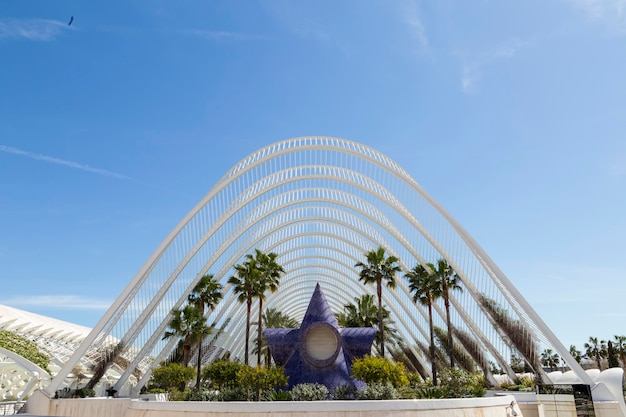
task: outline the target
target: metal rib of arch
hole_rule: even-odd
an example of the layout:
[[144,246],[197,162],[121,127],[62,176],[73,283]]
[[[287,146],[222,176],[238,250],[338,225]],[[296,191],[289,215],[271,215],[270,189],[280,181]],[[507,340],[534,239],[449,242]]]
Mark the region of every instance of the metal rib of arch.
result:
[[[540,345],[553,348],[585,382],[587,376],[506,277],[467,232],[394,161],[367,146],[342,139],[323,137],[307,137],[287,140],[270,145],[246,157],[223,176],[209,192],[172,231],[147,261],[49,386],[48,391],[52,394],[84,353],[109,336],[116,339],[131,367],[145,374],[138,385],[144,384],[153,363],[167,356],[175,344],[161,340],[173,309],[180,307],[199,278],[206,273],[213,273],[225,287],[225,300],[207,319],[219,326],[230,320],[222,349],[238,353],[243,345],[242,320],[245,314],[226,282],[233,273],[233,266],[254,249],[271,250],[284,257],[287,268],[282,280],[284,292],[268,298],[267,305],[301,315],[314,281],[325,282],[334,308],[353,301],[354,295],[371,290],[358,283],[354,262],[363,259],[363,253],[380,245],[399,258],[405,271],[420,263],[445,258],[458,273],[466,291],[453,296],[452,322],[455,328],[468,333],[485,349],[491,360],[509,371],[510,342],[498,331],[480,303],[480,297],[487,297],[507,311]],[[427,328],[424,307],[412,303],[412,296],[399,276],[400,284],[395,292],[384,291],[386,304],[404,340],[411,344],[424,341]],[[445,317],[441,305],[435,305],[435,325],[445,328]],[[131,373],[130,369],[117,381],[116,388],[122,388]]]

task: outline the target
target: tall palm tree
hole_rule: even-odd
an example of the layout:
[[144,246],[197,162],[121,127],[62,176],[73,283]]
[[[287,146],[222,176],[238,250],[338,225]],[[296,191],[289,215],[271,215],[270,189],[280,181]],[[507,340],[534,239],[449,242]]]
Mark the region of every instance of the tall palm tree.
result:
[[559,355],[550,348],[546,348],[541,354],[541,365],[548,367],[551,371],[555,370],[558,366],[561,360]]
[[[262,308],[266,291],[275,292],[278,288],[280,278],[284,271],[282,267],[276,260],[278,254],[271,252],[267,254],[255,248],[255,255],[247,255],[248,261],[259,271],[257,284],[254,295],[259,299],[258,326],[257,327],[257,346],[262,346]],[[261,364],[261,349],[257,349],[257,363]]]
[[[377,305],[373,294],[365,294],[360,297],[354,297],[354,303],[345,304],[342,312],[336,314],[336,318],[340,327],[377,327],[379,318]],[[395,348],[401,340],[396,329],[392,326],[393,322],[390,318],[390,314],[389,310],[383,307],[383,320],[384,334],[387,335],[387,344],[391,346],[389,340],[391,340]],[[380,333],[377,333],[376,338],[378,346],[380,341]]]
[[193,305],[187,305],[182,309],[172,311],[172,318],[169,324],[169,330],[164,333],[163,340],[176,336],[182,338],[183,348],[183,365],[188,366],[191,358],[191,348],[197,342],[199,338],[202,339],[205,335],[210,334],[211,329],[207,326],[203,316],[199,309]]
[[602,358],[606,356],[606,343],[603,339],[599,341],[597,337],[590,337],[588,342],[585,343],[584,346],[586,350],[586,354],[591,358],[595,358],[598,369],[602,370],[601,363]]
[[[274,308],[269,308],[264,311],[262,315],[263,324],[263,328],[297,328],[299,323],[294,319]],[[271,354],[264,337],[263,337],[260,349],[262,354],[265,358],[265,363],[268,368],[271,363]],[[252,352],[254,353],[259,351],[258,339]]]
[[577,349],[575,345],[571,344],[573,345],[570,345],[569,350],[570,355],[576,360],[576,362],[580,363],[582,359],[582,355],[581,351]]
[[439,282],[442,299],[443,297],[446,313],[446,318],[448,345],[448,353],[451,367],[454,367],[453,331],[451,324],[449,293],[455,290],[462,291],[459,277],[445,259],[439,259],[437,263],[437,268],[433,271]]
[[250,325],[251,307],[253,298],[256,293],[256,289],[258,286],[259,272],[251,262],[247,261],[242,264],[238,264],[234,266],[236,274],[229,278],[228,283],[233,285],[233,292],[238,295],[238,301],[241,303],[246,303],[247,310],[246,321],[245,352],[245,364],[249,365],[249,343]]
[[[207,308],[211,311],[213,311],[223,297],[222,290],[222,285],[210,274],[206,274],[198,282],[188,297],[188,302],[200,310],[201,315],[204,317],[205,308]],[[202,352],[203,338],[199,338],[198,343],[198,348],[196,384],[196,389],[200,390]],[[209,327],[213,330],[213,326]]]
[[401,270],[397,263],[399,258],[391,255],[387,257],[384,248],[380,247],[378,249],[370,251],[364,254],[366,258],[366,263],[359,262],[355,264],[355,267],[360,268],[359,276],[359,280],[367,284],[375,284],[377,293],[378,303],[378,322],[380,337],[380,347],[381,357],[385,356],[384,344],[385,340],[382,301],[382,284],[384,279],[388,288],[395,289],[395,274]]
[[435,269],[433,264],[427,264],[428,270],[424,265],[418,264],[410,271],[403,276],[408,280],[410,290],[413,294],[413,301],[428,307],[429,319],[430,341],[430,356],[433,380],[434,385],[437,385],[437,371],[435,354],[434,333],[432,315],[432,305],[441,295],[440,286],[436,276],[433,272]]
[[615,335],[614,338],[616,342],[616,348],[622,367],[626,367],[626,336],[621,335]]

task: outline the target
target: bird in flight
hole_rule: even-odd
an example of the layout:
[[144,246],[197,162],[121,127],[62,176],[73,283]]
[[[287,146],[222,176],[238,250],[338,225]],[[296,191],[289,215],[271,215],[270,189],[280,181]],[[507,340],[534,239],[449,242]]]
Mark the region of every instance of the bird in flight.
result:
[[72,15],[68,23],[68,27],[69,26],[71,25],[74,19],[74,18]]

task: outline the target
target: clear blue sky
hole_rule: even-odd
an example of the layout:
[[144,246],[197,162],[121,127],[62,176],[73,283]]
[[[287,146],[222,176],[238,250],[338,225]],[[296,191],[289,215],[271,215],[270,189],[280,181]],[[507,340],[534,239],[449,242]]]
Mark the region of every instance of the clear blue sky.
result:
[[370,145],[398,162],[473,235],[563,341],[581,347],[590,335],[605,339],[626,333],[626,243],[626,0],[433,1],[112,1],[4,1],[0,3],[0,303],[92,327],[161,241],[231,166],[265,144],[296,136],[323,135],[342,137]]

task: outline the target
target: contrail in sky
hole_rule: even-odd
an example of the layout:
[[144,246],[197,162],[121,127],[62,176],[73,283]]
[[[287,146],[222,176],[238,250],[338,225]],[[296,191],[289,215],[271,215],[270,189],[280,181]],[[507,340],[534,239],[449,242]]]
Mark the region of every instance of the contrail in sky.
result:
[[101,175],[124,180],[133,180],[130,177],[103,169],[95,168],[75,162],[52,157],[40,154],[33,153],[21,150],[16,148],[0,145],[0,151],[7,153],[24,156],[29,158],[66,166],[77,169]]

